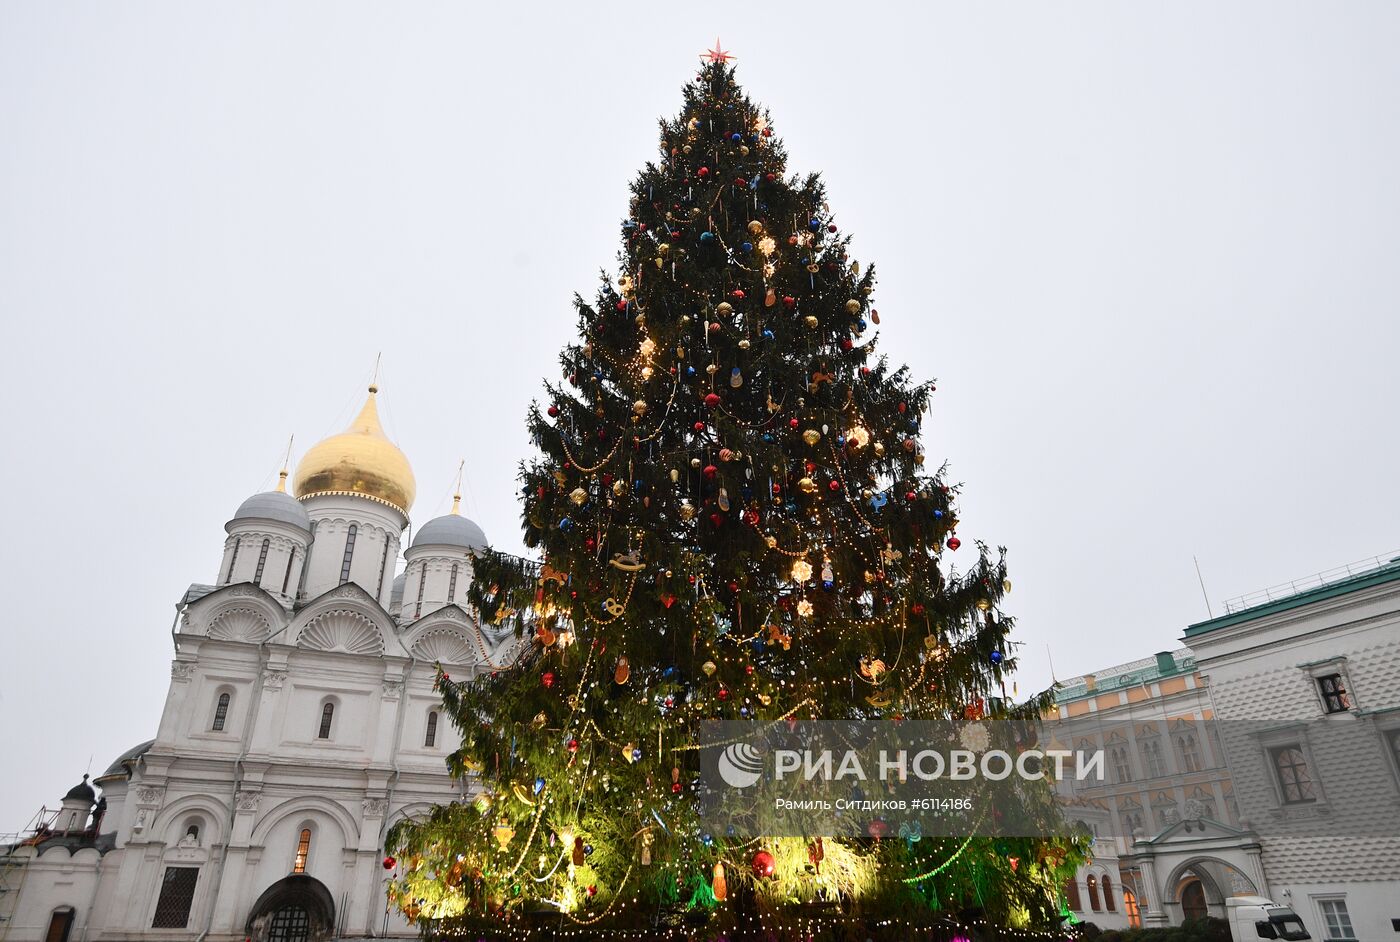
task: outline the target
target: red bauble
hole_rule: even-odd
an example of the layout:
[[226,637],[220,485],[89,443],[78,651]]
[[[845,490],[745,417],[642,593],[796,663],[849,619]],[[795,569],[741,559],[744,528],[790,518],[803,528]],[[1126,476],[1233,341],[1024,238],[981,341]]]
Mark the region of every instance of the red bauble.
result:
[[729,691],[725,688],[721,687],[717,694],[718,698],[722,701],[727,701],[729,697]]
[[396,866],[397,860],[392,856],[387,856],[382,860],[382,865],[385,870],[391,870]]
[[789,427],[794,429],[798,428],[800,423],[798,419],[794,417],[789,420]]
[[547,410],[549,417],[556,417],[559,415],[560,411],[557,406],[551,405]]
[[796,299],[792,296],[784,296],[783,301],[784,305],[789,308],[795,307],[796,303]]
[[710,171],[707,167],[702,166],[697,170],[697,174],[701,179],[708,177]]
[[775,859],[768,851],[759,850],[752,859],[752,871],[756,879],[765,879],[773,876],[775,868]]
[[703,475],[707,480],[711,480],[715,478],[718,470],[715,465],[706,465],[702,470]]
[[917,492],[911,491],[906,493],[906,499],[911,502],[917,499]]
[[960,547],[961,543],[960,539],[955,536],[953,536],[948,539],[947,544],[948,548],[955,551]]
[[723,522],[723,518],[721,514],[717,513],[714,513],[709,516],[713,526],[717,528],[721,526]]
[[627,307],[627,302],[621,299],[616,302],[616,309],[620,312],[626,311]]
[[831,234],[837,232],[837,226],[834,224],[828,224],[828,230]]
[[[772,173],[768,173],[765,177],[766,181],[770,183],[775,182],[776,178],[776,175]],[[769,132],[765,131],[765,135]]]
[[572,754],[578,753],[580,742],[576,739],[570,739],[567,744],[566,749]]
[[714,408],[720,404],[722,398],[716,393],[711,392],[705,396],[704,401],[707,407]]
[[671,789],[674,794],[679,794],[682,790],[683,786],[678,782],[672,783]]
[[556,679],[554,672],[550,671],[546,671],[541,676],[541,681],[544,687],[548,689],[553,687]]
[[831,491],[835,492],[840,490],[840,482],[834,479],[829,482],[828,486]]
[[744,290],[740,288],[736,288],[731,292],[731,296],[736,299],[743,300],[746,296]]
[[843,338],[840,345],[843,351],[850,352],[853,348],[853,341],[849,338]]
[[747,186],[747,182],[745,178],[741,177],[736,177],[735,181],[735,185],[742,187]]
[[695,432],[703,432],[705,428],[705,423],[701,421],[694,422],[693,428]]

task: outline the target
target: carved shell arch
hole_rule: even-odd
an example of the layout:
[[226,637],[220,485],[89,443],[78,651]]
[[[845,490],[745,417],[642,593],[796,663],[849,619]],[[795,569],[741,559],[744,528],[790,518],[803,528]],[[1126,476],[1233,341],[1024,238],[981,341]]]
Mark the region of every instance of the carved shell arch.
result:
[[361,655],[382,655],[384,651],[383,637],[377,625],[367,616],[359,612],[346,609],[334,609],[316,616],[300,631],[296,645],[302,649]]
[[420,660],[451,665],[467,665],[475,662],[477,658],[473,650],[466,640],[459,632],[447,627],[430,629],[419,637],[411,647],[411,653]]
[[213,618],[209,624],[207,635],[210,639],[239,642],[260,643],[271,635],[271,627],[264,615],[255,609],[238,607],[225,610]]

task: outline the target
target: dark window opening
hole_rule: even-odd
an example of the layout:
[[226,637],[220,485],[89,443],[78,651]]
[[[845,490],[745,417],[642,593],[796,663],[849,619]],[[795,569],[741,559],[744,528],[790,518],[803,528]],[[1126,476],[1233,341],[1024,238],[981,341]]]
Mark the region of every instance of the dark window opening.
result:
[[195,867],[166,867],[151,928],[166,928],[183,929],[187,926],[197,881],[199,868]]
[[1351,702],[1341,674],[1331,674],[1316,678],[1326,713],[1331,714],[1347,712],[1351,709]]
[[318,733],[318,739],[329,739],[332,725],[334,710],[334,703],[328,702],[323,705]]
[[424,747],[431,748],[435,746],[436,735],[438,722],[438,715],[437,711],[430,711],[427,717],[427,721]]
[[231,697],[229,693],[225,692],[220,694],[217,700],[215,713],[212,725],[212,731],[224,731],[228,713]]
[[349,581],[354,549],[357,536],[357,525],[351,524],[347,534],[340,577],[340,584],[344,584]]
[[301,874],[305,873],[308,859],[311,839],[311,832],[310,828],[303,828],[300,833],[292,873]]
[[1316,800],[1315,789],[1305,757],[1300,747],[1292,745],[1273,750],[1272,757],[1284,802],[1292,804],[1312,802]]
[[260,585],[270,547],[270,540],[265,538],[262,542],[253,582]]

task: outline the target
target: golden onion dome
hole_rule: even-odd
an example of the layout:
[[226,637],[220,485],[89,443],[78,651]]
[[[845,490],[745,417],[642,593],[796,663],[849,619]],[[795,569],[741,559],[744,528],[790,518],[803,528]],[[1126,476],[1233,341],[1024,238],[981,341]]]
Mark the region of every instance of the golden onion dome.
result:
[[407,458],[386,436],[379,421],[376,403],[377,387],[371,384],[367,401],[347,430],[319,442],[306,453],[298,465],[294,479],[294,494],[300,501],[318,495],[355,495],[386,504],[407,515],[413,503],[416,491],[415,479]]

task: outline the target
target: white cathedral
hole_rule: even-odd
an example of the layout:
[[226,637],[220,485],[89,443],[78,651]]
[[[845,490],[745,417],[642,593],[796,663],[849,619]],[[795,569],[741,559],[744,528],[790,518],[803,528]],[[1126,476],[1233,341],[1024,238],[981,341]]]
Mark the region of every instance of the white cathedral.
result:
[[[415,936],[417,931],[386,907],[384,835],[396,820],[466,796],[446,771],[445,758],[459,743],[433,689],[436,662],[461,678],[512,660],[514,642],[484,631],[465,603],[474,552],[487,544],[482,530],[456,509],[419,527],[403,550],[416,488],[410,463],[380,428],[374,388],[350,428],[317,444],[303,456],[287,494],[285,468],[277,490],[247,498],[230,519],[215,584],[192,584],[178,603],[170,686],[155,737],[123,753],[100,775],[69,790],[58,810],[0,852],[0,942],[99,942],[103,940],[195,939],[199,942],[310,942],[317,939]],[[401,549],[406,571],[396,577]]]

